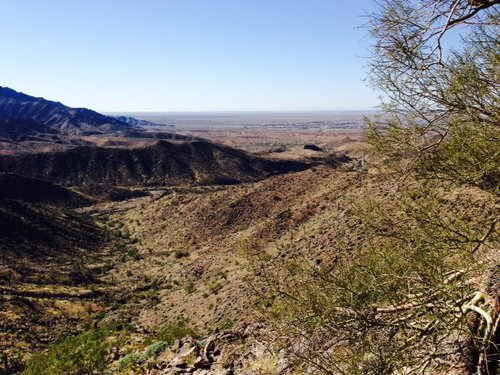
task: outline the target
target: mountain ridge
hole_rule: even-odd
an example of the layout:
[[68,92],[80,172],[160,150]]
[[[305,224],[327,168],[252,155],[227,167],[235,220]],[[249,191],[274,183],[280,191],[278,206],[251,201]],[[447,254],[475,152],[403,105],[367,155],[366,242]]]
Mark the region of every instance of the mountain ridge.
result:
[[8,120],[6,119],[28,120],[43,126],[48,130],[65,134],[84,134],[101,133],[111,131],[127,130],[134,127],[113,117],[104,115],[86,108],[75,108],[69,107],[59,102],[48,100],[44,98],[31,96],[7,87],[0,86],[0,119]]
[[176,143],[160,141],[151,146],[131,149],[82,146],[62,151],[11,156],[0,156],[0,172],[11,173],[26,177],[42,179],[66,186],[79,186],[98,183],[119,186],[175,185],[192,184],[230,184],[257,181],[276,174],[305,170],[313,164],[290,161],[273,161],[249,154],[243,151],[205,141],[196,141]]

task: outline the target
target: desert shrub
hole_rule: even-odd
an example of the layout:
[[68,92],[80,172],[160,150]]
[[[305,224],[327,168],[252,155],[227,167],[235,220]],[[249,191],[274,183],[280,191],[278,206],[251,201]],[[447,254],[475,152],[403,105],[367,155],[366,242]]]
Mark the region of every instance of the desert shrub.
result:
[[[262,311],[274,328],[275,342],[280,341],[299,371],[334,374],[440,373],[455,368],[477,374],[497,374],[498,368],[500,326],[498,268],[497,202],[500,191],[500,115],[498,81],[500,46],[498,2],[389,0],[377,3],[378,11],[368,16],[367,26],[373,41],[373,55],[370,65],[370,81],[385,93],[384,115],[368,121],[367,138],[372,148],[370,170],[377,170],[377,176],[365,177],[365,187],[347,194],[343,204],[349,220],[337,223],[332,232],[335,242],[319,264],[290,245],[287,259],[272,259],[263,265],[267,286],[262,296]],[[444,36],[453,28],[462,36],[461,45],[446,49]]]
[[127,230],[123,229],[122,229],[120,233],[120,236],[122,239],[129,240],[131,236],[130,234]]
[[219,328],[222,330],[228,330],[234,327],[237,322],[237,320],[233,319],[226,319],[221,322],[220,321]]
[[148,358],[157,356],[165,350],[169,345],[169,343],[164,341],[159,341],[150,345],[146,348],[144,352],[144,356]]
[[[481,261],[498,245],[498,237],[490,232],[495,212],[494,202],[476,204],[475,195],[465,189],[457,195],[448,195],[453,190],[444,190],[412,184],[406,190],[393,193],[386,191],[363,198],[361,193],[351,196],[350,215],[355,219],[356,229],[339,223],[336,247],[318,264],[300,252],[288,251],[291,256],[282,262],[279,257],[267,266],[268,294],[262,300],[263,310],[279,334],[291,355],[298,360],[305,358],[318,372],[338,368],[340,373],[388,373],[405,368],[418,367],[426,353],[440,353],[440,360],[448,362],[465,355],[470,329],[463,309],[477,292],[478,285],[470,282],[484,274],[490,265]],[[460,355],[452,348],[463,347]],[[416,195],[416,186],[423,190]]]
[[135,294],[133,300],[135,302],[139,302],[139,300],[144,299],[148,300],[155,303],[159,303],[160,302],[160,298],[159,291],[154,289],[149,289],[151,290],[142,291]]
[[87,332],[77,336],[66,338],[60,342],[50,345],[46,352],[35,354],[28,364],[25,373],[29,375],[54,374],[81,374],[104,373],[107,367],[106,355],[111,343],[107,339],[110,331],[106,329],[102,329],[97,331]]
[[213,281],[209,283],[207,287],[210,293],[213,294],[218,294],[218,293],[223,287],[223,285],[219,282],[217,281]]
[[137,261],[143,258],[141,256],[136,249],[130,248],[127,251],[128,256],[134,260]]
[[195,290],[195,285],[193,281],[191,280],[189,280],[185,285],[184,287],[185,291],[189,294],[193,293]]
[[122,358],[118,361],[118,366],[121,370],[125,369],[132,368],[140,364],[144,361],[144,357],[139,353],[134,352],[128,354]]
[[179,321],[175,323],[170,323],[164,326],[157,334],[156,337],[167,345],[173,344],[175,340],[180,339],[187,336],[197,337],[197,332],[192,328],[185,325],[187,324],[183,321]]
[[121,252],[125,252],[127,249],[127,245],[125,243],[121,242],[116,244],[116,249]]
[[174,257],[177,259],[179,259],[190,256],[189,255],[189,252],[183,250],[179,250],[179,249],[174,251]]

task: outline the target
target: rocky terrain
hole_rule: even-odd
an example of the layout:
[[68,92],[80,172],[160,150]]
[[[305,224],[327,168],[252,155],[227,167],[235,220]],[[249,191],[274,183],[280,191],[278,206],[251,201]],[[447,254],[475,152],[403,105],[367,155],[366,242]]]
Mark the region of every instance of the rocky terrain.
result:
[[[31,352],[42,350],[49,354],[61,344],[98,336],[111,356],[99,362],[116,372],[226,374],[263,365],[257,363],[265,350],[260,344],[257,349],[248,346],[261,330],[254,313],[250,281],[254,271],[246,251],[258,249],[269,256],[276,253],[276,244],[317,214],[316,194],[326,194],[331,176],[338,176],[337,168],[350,168],[351,158],[325,153],[292,161],[281,158],[270,159],[187,135],[145,130],[136,127],[139,123],[129,119],[125,123],[89,110],[71,109],[63,105],[2,88],[0,106],[0,137],[12,155],[0,155],[0,297],[1,309],[0,342],[2,353],[0,373],[16,373],[30,363],[26,373],[41,374],[36,357]],[[38,146],[48,145],[39,153]]]
[[[312,368],[296,359],[319,352],[328,353],[332,338],[322,334],[307,345],[299,338],[290,338],[287,326],[273,326],[268,318],[280,312],[269,292],[293,287],[298,266],[309,270],[336,269],[339,258],[350,259],[352,249],[377,242],[363,241],[363,223],[358,219],[363,206],[373,207],[373,212],[364,213],[387,233],[394,228],[405,233],[416,224],[399,212],[403,224],[380,222],[376,203],[387,210],[395,209],[401,197],[398,183],[384,173],[384,162],[369,151],[360,136],[325,140],[318,135],[295,138],[282,148],[272,143],[258,143],[263,151],[255,154],[188,135],[132,128],[93,134],[63,134],[46,126],[36,127],[34,120],[18,121],[10,117],[3,120],[2,136],[12,145],[32,145],[42,137],[52,145],[48,149],[0,155],[0,368],[0,374],[85,374],[89,373],[146,374],[248,375],[314,373]],[[451,189],[435,200],[443,207],[439,212],[466,216],[465,228],[486,227],[495,210],[490,194],[472,185]],[[456,345],[445,336],[440,336],[449,352],[445,358],[463,363]],[[495,250],[487,247],[485,257],[495,259]],[[252,136],[244,148],[253,149],[256,141]],[[413,181],[408,180],[411,200],[420,198],[411,191]],[[60,141],[61,149],[51,147]]]
[[48,127],[41,123],[30,119],[25,119],[14,118],[10,118],[0,119],[0,138],[9,141],[20,141],[28,139],[31,137],[35,137],[40,134],[52,134],[56,140],[57,139],[56,134],[57,132],[48,128]]
[[[289,112],[150,112],[102,114],[0,87],[0,375],[168,375],[496,375],[500,373],[500,115],[497,79],[500,61],[499,0],[415,1],[377,1],[364,15],[369,56],[366,81],[381,94],[380,111],[298,111],[299,107],[371,105],[373,97],[355,85],[356,64],[342,68],[343,59],[332,77],[344,94],[334,100],[316,90],[292,90],[297,83],[318,85],[299,73],[312,61],[312,68],[321,68],[311,54],[316,46],[338,42],[360,49],[352,35],[327,32],[332,13],[306,8],[230,9],[190,7],[175,7],[171,23],[164,22],[166,11],[152,13],[142,5],[117,23],[109,23],[113,8],[103,8],[94,21],[93,9],[56,9],[5,7],[19,16],[4,29],[22,39],[6,38],[7,57],[32,52],[46,72],[69,78],[75,62],[87,82],[59,81],[58,88],[75,91],[94,88],[93,75],[109,91],[99,105],[117,108],[237,108],[291,108]],[[113,70],[113,49],[134,45],[142,28],[161,38],[156,42],[140,44],[145,50],[127,66]],[[260,64],[247,64],[245,43],[262,47],[251,56],[266,53],[265,60],[281,74],[263,74]],[[21,66],[7,67],[17,59],[6,59],[8,80],[43,83]],[[57,43],[60,21],[77,13],[83,22],[71,22],[71,42]],[[226,64],[244,59],[224,76],[209,66],[221,58]],[[198,51],[195,70],[189,68],[190,44],[202,41]],[[88,34],[91,25],[111,26],[113,39],[100,32]],[[255,88],[269,88],[286,94],[257,98]],[[185,35],[177,49],[171,42],[162,53],[161,44],[176,34]],[[287,40],[297,29],[298,18],[307,26],[307,34]],[[45,56],[48,45],[76,47]],[[343,7],[341,27],[348,26],[352,7]],[[49,38],[29,32],[28,23],[49,32]],[[290,24],[268,22],[276,12],[286,17]],[[227,30],[241,50],[218,48],[229,43]],[[285,61],[289,49],[299,53],[292,63]],[[214,29],[207,39],[196,34]],[[266,45],[251,43],[264,36]],[[248,34],[248,25],[260,31]],[[110,53],[93,58],[97,51]]]
[[46,180],[35,179],[7,173],[0,173],[0,185],[2,188],[0,191],[0,201],[12,200],[17,201],[22,201],[28,203],[50,204],[68,208],[74,208],[92,204],[95,200],[78,192],[67,189]]
[[[0,175],[0,182],[9,187],[0,196],[0,207],[3,220],[0,226],[3,260],[0,266],[0,297],[3,306],[0,338],[5,353],[7,373],[12,373],[28,362],[27,374],[38,374],[54,365],[70,374],[87,365],[87,373],[156,374],[191,374],[206,375],[298,373],[286,348],[289,344],[301,350],[299,343],[291,343],[263,322],[261,293],[266,290],[268,276],[286,269],[289,261],[297,256],[312,267],[335,260],[339,230],[343,231],[342,241],[353,246],[360,237],[360,224],[353,214],[352,202],[360,202],[367,198],[393,200],[395,185],[364,164],[369,157],[357,144],[350,153],[358,158],[318,158],[316,164],[271,161],[236,150],[206,142],[195,141],[178,143],[161,142],[143,149],[99,148],[77,148],[59,153],[30,154],[0,158],[0,165],[12,173]],[[450,204],[467,211],[476,220],[493,212],[485,193],[469,187],[449,197]],[[93,358],[61,360],[61,353],[72,351],[93,353]],[[176,180],[164,180],[171,170],[181,177]],[[211,176],[211,180],[197,179],[192,176]],[[33,348],[44,354],[32,355]]]
[[[273,176],[262,181],[229,186],[222,185],[165,187],[150,191],[150,195],[117,201],[97,200],[71,212],[59,207],[57,202],[43,206],[3,201],[4,212],[19,218],[15,227],[28,228],[21,236],[12,234],[16,242],[2,240],[10,249],[27,248],[19,239],[24,237],[40,255],[36,258],[24,257],[9,252],[8,264],[4,264],[3,299],[5,307],[2,341],[8,349],[9,361],[14,361],[16,350],[26,353],[26,348],[43,348],[57,336],[45,327],[57,327],[58,332],[96,332],[106,344],[106,366],[114,373],[133,374],[248,374],[287,373],[290,363],[285,351],[275,350],[283,347],[282,339],[260,322],[259,291],[264,287],[267,273],[280,268],[297,253],[312,264],[328,259],[337,245],[336,230],[341,226],[349,229],[345,241],[356,241],[359,224],[350,214],[350,203],[368,195],[384,197],[393,188],[353,163],[338,167],[317,166],[308,170]],[[43,241],[27,233],[54,233]],[[474,193],[463,191],[463,196]]]
[[195,139],[195,137],[149,129],[156,124],[126,116],[120,116],[116,117],[104,115],[86,108],[71,108],[61,103],[31,96],[6,87],[0,87],[0,154],[12,154],[54,151],[68,149],[79,146],[94,145],[116,147],[139,147],[152,144],[158,140],[187,141]]
[[[299,233],[304,225],[315,227],[331,206],[327,204],[318,206],[315,202],[329,196],[333,198],[359,178],[358,173],[341,172],[326,166],[298,172],[274,176],[263,181],[231,186],[225,185],[164,187],[147,195],[113,202],[106,198],[102,189],[89,187],[79,192],[42,181],[8,174],[0,177],[12,193],[4,193],[0,202],[3,220],[0,229],[2,248],[1,280],[3,312],[0,339],[8,354],[9,368],[15,368],[17,358],[27,358],[27,348],[43,348],[59,336],[80,332],[95,323],[99,327],[124,327],[117,334],[127,336],[128,344],[109,344],[115,359],[108,364],[118,372],[181,373],[228,374],[235,369],[257,369],[268,365],[264,347],[247,346],[260,331],[252,307],[255,302],[251,292],[254,269],[249,264],[248,251],[262,254],[263,258],[276,256],[280,243],[286,244],[291,233]],[[140,354],[156,342],[163,342],[161,333],[166,325],[186,327],[178,342],[163,343],[156,354],[146,361]],[[139,358],[127,366],[127,355],[136,352]],[[325,246],[326,236],[317,239]]]
[[178,143],[160,141],[154,145],[144,148],[129,149],[117,148],[81,147],[59,152],[31,154],[15,156],[0,156],[0,171],[35,178],[40,178],[64,185],[77,186],[98,183],[112,185],[161,185],[202,184],[231,184],[259,180],[271,175],[306,169],[310,166],[306,163],[286,161],[274,161],[254,156],[245,152],[207,142],[197,141]]
[[43,98],[37,98],[16,91],[6,87],[0,87],[0,118],[6,119],[29,120],[32,125],[31,130],[48,130],[56,133],[77,134],[123,130],[129,128],[128,124],[113,117],[103,115],[91,110],[84,108],[71,108],[66,106],[61,103],[47,100]]
[[79,214],[70,209],[62,207],[68,203],[67,196],[61,199],[62,206],[53,200],[53,196],[48,196],[40,200],[48,203],[26,203],[18,200],[4,199],[0,200],[0,214],[2,218],[0,225],[0,290],[1,318],[0,339],[2,350],[15,347],[23,352],[43,347],[54,339],[61,332],[70,332],[75,324],[83,319],[86,305],[91,311],[96,308],[95,299],[99,293],[88,289],[88,285],[97,283],[97,275],[102,272],[102,263],[106,258],[109,235],[88,216]]

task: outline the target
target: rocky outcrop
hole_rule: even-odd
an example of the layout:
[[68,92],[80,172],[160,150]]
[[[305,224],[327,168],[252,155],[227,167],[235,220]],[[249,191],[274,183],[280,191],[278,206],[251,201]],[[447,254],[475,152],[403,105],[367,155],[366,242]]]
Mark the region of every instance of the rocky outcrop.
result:
[[0,140],[13,141],[23,140],[29,136],[35,136],[40,133],[54,134],[55,132],[50,129],[46,126],[36,121],[29,119],[9,118],[1,119],[0,117]]
[[[150,375],[179,375],[183,374],[204,375],[231,375],[235,374],[248,375],[256,375],[260,373],[252,370],[252,364],[268,354],[261,345],[241,345],[251,339],[255,329],[263,328],[258,324],[249,325],[241,323],[229,330],[220,331],[202,339],[196,339],[190,336],[177,340],[170,346],[165,346],[160,342],[153,343],[142,352],[135,352],[131,354],[135,360],[136,368],[141,368],[144,373]],[[115,361],[114,366],[123,369],[122,363],[128,362],[126,357],[121,352],[121,348],[117,347],[112,350]],[[281,375],[288,374],[288,365],[284,357],[277,360],[276,374]]]

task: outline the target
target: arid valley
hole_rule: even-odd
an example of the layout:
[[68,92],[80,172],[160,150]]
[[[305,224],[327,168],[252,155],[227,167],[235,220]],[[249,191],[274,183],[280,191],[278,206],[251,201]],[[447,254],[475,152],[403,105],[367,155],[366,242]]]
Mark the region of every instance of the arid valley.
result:
[[[358,113],[250,114],[205,115],[191,124],[191,115],[174,115],[175,119],[153,116],[139,118],[152,123],[131,129],[95,131],[91,135],[81,134],[80,128],[56,141],[34,133],[4,138],[5,150],[14,145],[2,161],[2,246],[2,329],[1,336],[6,368],[15,368],[32,350],[41,349],[61,336],[103,327],[113,327],[114,359],[110,365],[120,369],[120,361],[130,353],[140,352],[156,341],[162,343],[160,331],[170,329],[200,339],[214,337],[228,368],[266,368],[269,364],[254,363],[250,339],[264,334],[256,308],[260,299],[253,288],[262,288],[261,262],[270,264],[284,258],[291,247],[305,248],[312,262],[330,245],[329,227],[343,211],[341,205],[346,189],[354,191],[366,173],[360,158],[363,154],[362,115]],[[122,368],[147,371],[148,362],[138,361]],[[21,96],[25,106],[47,105],[34,98]],[[175,160],[173,164],[162,167],[165,157]],[[130,159],[139,158],[141,165],[130,166]],[[253,153],[228,149],[228,144]],[[165,358],[160,366],[166,366],[172,359]],[[19,95],[4,88],[5,95]],[[158,174],[158,167],[170,173]],[[184,160],[185,151],[192,156]]]
[[0,0],[2,15],[0,23],[0,265],[0,375],[500,375],[500,0],[362,0],[343,2],[327,0],[147,0]]

